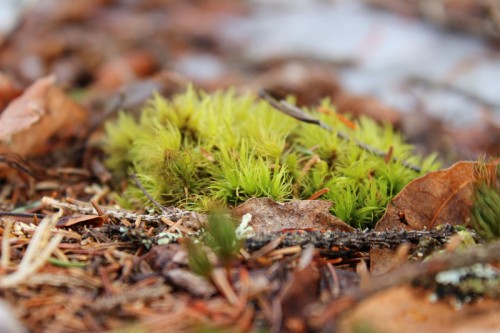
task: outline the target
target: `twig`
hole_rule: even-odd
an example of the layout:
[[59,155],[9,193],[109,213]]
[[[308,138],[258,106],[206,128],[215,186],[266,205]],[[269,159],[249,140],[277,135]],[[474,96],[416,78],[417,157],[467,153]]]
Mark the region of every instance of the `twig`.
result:
[[35,213],[22,213],[8,212],[0,211],[0,219],[11,219],[16,221],[20,221],[28,223],[32,223],[35,219],[35,218],[41,220],[47,216],[45,214]]
[[246,240],[246,248],[250,251],[256,251],[264,247],[278,238],[281,238],[280,246],[284,247],[289,247],[298,245],[303,247],[311,243],[315,248],[325,249],[329,249],[333,246],[341,246],[360,251],[369,250],[371,246],[377,246],[391,248],[395,248],[404,243],[412,243],[417,244],[421,239],[426,237],[434,239],[443,245],[456,231],[452,225],[445,225],[442,229],[438,230],[434,229],[429,231],[419,231],[391,230],[380,232],[371,230],[367,231],[342,232],[340,231],[313,231],[301,230],[268,234],[264,234],[251,237]]
[[[203,216],[194,212],[183,210],[173,207],[166,207],[162,214],[157,215],[155,214],[139,214],[131,211],[101,207],[104,214],[108,216],[119,220],[124,219],[133,223],[140,217],[141,220],[149,223],[162,223],[161,219],[166,218],[174,222],[184,217],[185,218],[190,217],[192,221],[197,221],[199,226],[204,219]],[[90,205],[84,203],[72,204],[64,202],[48,197],[42,197],[42,204],[46,207],[54,209],[64,209],[83,214],[97,214],[96,210]],[[195,226],[190,226],[190,228],[195,228]]]
[[137,300],[141,300],[142,302],[159,297],[162,295],[167,295],[171,290],[171,288],[165,285],[160,279],[159,281],[150,286],[145,286],[139,289],[135,290],[131,290],[125,291],[119,294],[110,296],[103,296],[98,298],[93,302],[91,306],[91,310],[97,312],[106,312],[111,311],[118,306],[122,306],[126,304],[130,304]]
[[442,271],[456,269],[469,266],[477,263],[482,264],[496,262],[500,262],[500,240],[487,245],[481,246],[471,247],[464,250],[440,255],[428,261],[406,264],[387,274],[372,278],[369,285],[363,289],[357,289],[350,293],[330,303],[317,317],[313,318],[312,323],[313,327],[323,327],[326,323],[334,321],[341,314],[375,293],[379,292],[388,288],[410,282],[418,278],[427,277],[432,277]]
[[54,174],[51,170],[48,171],[26,160],[18,154],[14,153],[2,153],[0,156],[0,163],[5,163],[11,168],[15,169],[28,175],[36,179],[44,179]]
[[160,211],[164,212],[168,209],[166,207],[162,205],[153,198],[146,190],[140,181],[135,173],[131,173],[131,176],[134,181],[136,185],[142,192],[147,198],[152,203],[157,207],[161,210]]
[[2,252],[0,261],[2,269],[7,269],[9,265],[10,261],[10,246],[9,242],[10,238],[10,231],[11,233],[13,223],[14,223],[12,219],[8,219],[5,224],[3,232],[2,247]]
[[[316,125],[330,132],[333,132],[333,128],[320,120],[311,116],[303,111],[299,108],[283,100],[279,101],[275,100],[265,89],[260,89],[259,96],[265,100],[276,109],[281,112],[300,121]],[[350,138],[347,134],[341,131],[336,131],[337,137],[345,141],[353,143],[360,148],[372,154],[383,158],[387,158],[387,153],[360,141],[355,139]],[[421,168],[406,161],[397,158],[393,156],[392,160],[401,164],[407,168],[416,172],[421,172]]]

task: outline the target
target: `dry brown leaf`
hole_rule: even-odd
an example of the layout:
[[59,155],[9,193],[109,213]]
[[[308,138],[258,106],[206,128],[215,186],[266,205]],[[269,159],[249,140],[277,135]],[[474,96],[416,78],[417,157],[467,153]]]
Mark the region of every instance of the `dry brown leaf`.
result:
[[308,228],[327,229],[336,229],[342,231],[353,231],[353,228],[338,218],[330,214],[329,209],[333,203],[322,200],[296,200],[284,203],[279,203],[269,198],[253,198],[231,210],[234,216],[239,218],[248,213],[252,214],[252,219],[249,224],[257,234],[264,233],[270,233],[280,231],[284,229],[304,229]]
[[[473,202],[472,198],[474,183],[477,179],[475,172],[476,162],[459,162],[448,169],[432,172],[409,183],[390,203],[384,216],[378,222],[375,227],[376,232],[391,229],[417,230],[430,229],[442,224],[468,225],[470,221],[470,210]],[[377,248],[373,248],[370,252],[372,274],[378,275],[384,273],[393,268],[396,263],[394,250]],[[486,165],[490,172],[494,172],[497,162],[493,162]]]
[[446,301],[442,301],[435,303],[430,303],[428,299],[428,293],[408,286],[401,286],[392,288],[373,296],[360,304],[350,313],[345,316],[339,323],[339,332],[346,333],[360,331],[362,327],[368,332],[425,332],[429,333],[438,332],[451,332],[455,333],[476,332],[496,332],[500,326],[500,317],[498,313],[500,306],[500,300],[485,299],[473,304],[465,304],[462,309],[458,311]]
[[70,215],[72,216],[63,217],[57,222],[56,227],[59,228],[69,227],[77,225],[81,226],[85,226],[100,227],[104,224],[104,217],[96,215]]
[[47,140],[55,135],[61,138],[80,134],[84,131],[87,118],[87,112],[73,101],[60,89],[54,85],[54,78],[50,76],[38,80],[19,97],[10,103],[0,117],[0,152],[14,152],[24,157],[41,154],[52,149]]
[[[458,162],[450,168],[430,173],[409,183],[392,201],[388,206],[387,211],[374,228],[378,231],[395,228],[413,230],[431,229],[440,224],[466,225],[469,223],[474,183],[477,179],[474,170],[478,163],[470,162]],[[497,163],[490,163],[485,166],[494,174]]]

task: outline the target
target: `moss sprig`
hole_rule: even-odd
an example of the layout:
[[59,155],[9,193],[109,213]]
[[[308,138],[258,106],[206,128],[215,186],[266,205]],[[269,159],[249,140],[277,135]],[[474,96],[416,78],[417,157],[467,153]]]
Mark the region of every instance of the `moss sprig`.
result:
[[500,173],[500,164],[492,171],[486,167],[485,158],[480,158],[475,169],[475,173],[477,180],[475,187],[475,192],[473,198],[474,202],[471,211],[473,226],[479,234],[488,240],[498,239],[500,235],[500,181],[499,177]]

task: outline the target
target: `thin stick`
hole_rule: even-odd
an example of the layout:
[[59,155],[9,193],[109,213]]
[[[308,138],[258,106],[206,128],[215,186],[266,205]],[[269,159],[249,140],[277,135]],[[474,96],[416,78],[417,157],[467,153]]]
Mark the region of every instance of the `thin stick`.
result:
[[46,217],[37,228],[35,233],[29,244],[27,249],[17,269],[14,273],[0,277],[0,288],[7,288],[12,287],[23,282],[40,269],[45,264],[62,240],[64,236],[61,234],[57,234],[48,241],[51,234],[51,228],[55,225],[61,214],[56,214],[50,217]]
[[[108,216],[119,220],[124,219],[134,224],[138,217],[140,217],[142,221],[149,223],[163,223],[161,219],[165,218],[174,222],[177,221],[183,217],[192,217],[188,222],[195,222],[191,228],[199,227],[204,220],[203,216],[194,212],[183,210],[173,207],[166,207],[167,211],[163,211],[162,214],[155,215],[151,214],[140,214],[126,210],[105,208],[106,207],[101,207],[104,214]],[[63,209],[84,214],[97,214],[95,208],[88,204],[76,201],[73,204],[59,201],[49,197],[42,197],[42,204],[46,207],[57,209]]]
[[2,246],[1,265],[2,269],[7,269],[9,265],[10,261],[10,246],[9,242],[11,229],[12,229],[13,221],[14,220],[8,219],[5,224],[3,232]]
[[[260,89],[259,96],[265,100],[277,110],[300,121],[316,125],[330,132],[333,132],[333,128],[320,120],[311,116],[303,111],[299,108],[283,100],[279,101],[275,100],[265,89]],[[360,148],[372,154],[383,158],[387,158],[387,153],[380,150],[367,144],[351,138],[345,133],[341,131],[336,132],[337,137],[345,141],[352,142]],[[421,172],[421,168],[406,161],[392,156],[392,160],[401,164],[407,168],[416,172]]]
[[135,173],[131,173],[131,176],[134,181],[136,185],[143,193],[155,206],[159,208],[161,212],[165,212],[166,211],[166,207],[162,205],[153,198],[145,189]]

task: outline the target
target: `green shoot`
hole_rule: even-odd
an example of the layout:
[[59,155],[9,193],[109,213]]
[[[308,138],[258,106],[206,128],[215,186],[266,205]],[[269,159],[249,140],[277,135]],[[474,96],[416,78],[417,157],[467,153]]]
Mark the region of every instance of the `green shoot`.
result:
[[204,240],[207,245],[211,248],[225,267],[228,267],[236,257],[241,247],[241,240],[238,239],[236,233],[237,224],[220,211],[209,215]]
[[202,243],[196,243],[189,238],[185,238],[184,243],[186,247],[188,255],[188,265],[192,272],[206,278],[209,278],[213,270],[213,266]]

